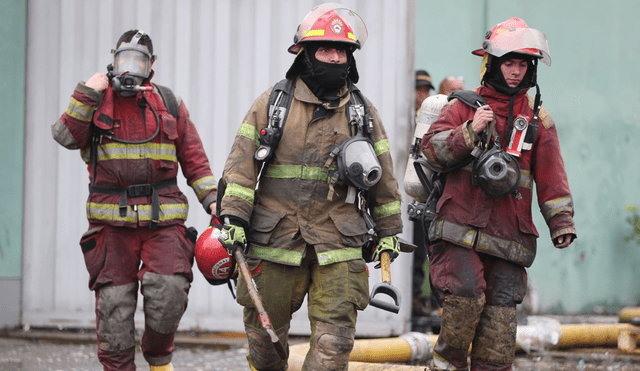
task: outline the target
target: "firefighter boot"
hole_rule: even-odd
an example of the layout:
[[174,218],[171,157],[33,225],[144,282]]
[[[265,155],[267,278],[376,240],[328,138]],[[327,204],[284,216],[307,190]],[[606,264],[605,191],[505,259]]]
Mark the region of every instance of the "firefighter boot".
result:
[[168,364],[160,366],[156,366],[150,365],[150,371],[174,371],[174,369],[171,363]]
[[515,356],[516,342],[516,331],[517,327],[515,307],[485,306],[479,322],[473,342],[471,354],[471,371],[510,371]]
[[434,349],[433,368],[436,370],[468,370],[468,364],[467,360],[469,347],[473,339],[485,302],[484,294],[477,298],[464,297],[447,294],[444,299],[442,317],[442,322],[441,331]]

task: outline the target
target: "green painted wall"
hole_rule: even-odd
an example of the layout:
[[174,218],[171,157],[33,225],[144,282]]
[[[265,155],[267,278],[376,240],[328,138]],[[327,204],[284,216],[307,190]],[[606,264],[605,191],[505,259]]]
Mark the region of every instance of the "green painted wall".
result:
[[478,86],[481,59],[469,53],[480,46],[485,32],[494,25],[513,16],[521,17],[533,28],[539,29],[548,36],[552,66],[540,65],[539,76],[543,103],[553,116],[557,125],[561,147],[575,203],[575,219],[579,239],[567,250],[556,250],[552,245],[545,222],[534,205],[534,220],[540,233],[537,259],[528,272],[538,288],[542,310],[546,312],[585,313],[604,311],[614,313],[624,306],[636,305],[640,299],[640,286],[637,281],[640,262],[640,245],[623,240],[633,230],[626,220],[630,214],[624,210],[627,204],[640,205],[640,54],[640,23],[636,20],[640,10],[640,2],[634,0],[592,1],[522,0],[417,0],[416,68],[426,68],[438,84],[446,75],[464,75],[467,88]]
[[2,208],[0,215],[0,278],[19,278],[21,274],[23,199],[23,158],[25,91],[26,46],[26,20],[27,0],[2,0],[0,4],[0,57],[2,64],[0,71],[0,124],[2,135],[0,135],[0,173],[2,177],[0,184],[0,204]]

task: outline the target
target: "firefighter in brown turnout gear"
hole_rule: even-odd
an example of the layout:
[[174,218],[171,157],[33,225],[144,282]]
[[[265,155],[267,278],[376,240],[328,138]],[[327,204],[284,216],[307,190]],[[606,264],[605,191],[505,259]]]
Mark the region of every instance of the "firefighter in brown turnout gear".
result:
[[135,342],[134,315],[137,304],[139,281],[144,299],[145,330],[141,342],[141,350],[152,371],[170,371],[174,336],[187,305],[187,296],[193,276],[191,270],[194,254],[195,232],[184,226],[188,210],[187,199],[175,183],[179,167],[207,212],[215,209],[217,187],[199,136],[184,103],[176,98],[170,90],[152,83],[154,55],[151,38],[139,29],[124,33],[119,39],[108,74],[96,73],[86,83],[80,82],[73,93],[68,107],[51,129],[54,139],[67,149],[79,149],[89,171],[90,191],[87,207],[89,230],[83,235],[80,243],[90,278],[88,287],[95,292],[98,356],[105,370],[135,370]]
[[[226,237],[220,240],[230,251],[239,246],[248,246],[245,252],[258,289],[275,330],[288,352],[287,340],[291,317],[307,298],[311,332],[310,347],[303,365],[304,370],[346,370],[354,342],[357,311],[366,308],[369,298],[368,273],[365,261],[378,261],[382,251],[398,255],[397,234],[402,231],[400,196],[394,174],[387,135],[376,110],[354,85],[358,78],[353,52],[364,44],[367,34],[361,19],[354,12],[359,31],[356,36],[350,24],[336,10],[347,9],[339,4],[324,4],[312,9],[299,27],[289,52],[297,55],[286,76],[284,91],[292,93],[290,104],[270,103],[272,95],[286,101],[286,94],[280,95],[278,84],[261,95],[248,112],[239,130],[224,169],[220,187],[222,198],[219,205]],[[253,370],[285,370],[288,362],[279,358],[267,333],[262,327],[245,285],[239,285],[237,301],[244,307],[244,322],[249,344],[248,362]],[[278,144],[269,140],[281,134]]]
[[[430,279],[443,303],[442,325],[434,353],[434,368],[445,370],[468,370],[468,351],[471,344],[471,370],[510,370],[515,354],[516,332],[516,304],[521,303],[526,292],[527,276],[526,268],[534,262],[538,233],[533,223],[531,212],[534,185],[539,206],[550,232],[551,240],[556,248],[567,248],[576,237],[573,202],[561,154],[555,123],[547,110],[541,105],[540,92],[536,79],[538,61],[551,65],[546,36],[541,32],[531,28],[520,18],[512,18],[495,26],[486,35],[482,48],[472,53],[483,57],[480,86],[473,92],[455,91],[449,98],[455,97],[444,108],[422,139],[423,154],[437,171],[450,170],[429,229]],[[536,87],[535,98],[527,93],[530,87]]]

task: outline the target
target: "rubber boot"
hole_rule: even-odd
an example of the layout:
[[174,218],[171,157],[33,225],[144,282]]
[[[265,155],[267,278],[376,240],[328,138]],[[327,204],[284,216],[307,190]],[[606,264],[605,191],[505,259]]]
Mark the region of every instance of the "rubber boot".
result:
[[168,364],[160,366],[156,366],[150,365],[150,371],[174,371],[174,369],[171,363]]

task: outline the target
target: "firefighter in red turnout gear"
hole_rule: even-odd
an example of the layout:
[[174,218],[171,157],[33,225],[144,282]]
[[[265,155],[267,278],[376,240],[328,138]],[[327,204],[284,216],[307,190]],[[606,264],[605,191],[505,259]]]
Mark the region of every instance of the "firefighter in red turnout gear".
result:
[[90,277],[89,288],[95,292],[99,359],[105,370],[135,370],[134,313],[136,309],[139,281],[144,299],[145,329],[141,342],[141,349],[152,370],[172,370],[171,362],[174,335],[187,304],[187,297],[192,279],[195,233],[184,226],[188,211],[187,199],[175,183],[179,167],[208,214],[215,210],[217,187],[202,143],[185,105],[167,89],[149,82],[154,74],[151,68],[155,59],[151,39],[143,31],[131,30],[122,35],[114,52],[113,70],[107,75],[98,72],[86,82],[77,85],[66,110],[52,128],[53,139],[68,149],[79,149],[89,171],[90,193],[87,204],[88,230],[82,237],[80,243]]
[[[550,65],[547,42],[544,34],[527,26],[521,19],[512,18],[495,26],[487,34],[482,48],[472,53],[482,56],[481,86],[474,90],[489,104],[471,107],[459,99],[450,100],[422,140],[423,154],[436,169],[443,170],[458,165],[463,166],[448,173],[443,193],[437,204],[436,215],[429,229],[430,279],[443,305],[442,329],[435,347],[434,369],[468,370],[468,350],[471,343],[471,370],[510,370],[515,354],[516,324],[516,305],[522,301],[526,292],[527,276],[525,268],[530,266],[535,258],[538,233],[533,223],[531,211],[534,181],[540,209],[549,228],[552,241],[557,248],[566,248],[576,238],[573,203],[559,145],[555,123],[545,108],[540,106],[540,96],[536,78],[538,60]],[[536,87],[536,98],[527,93],[530,87]]]

